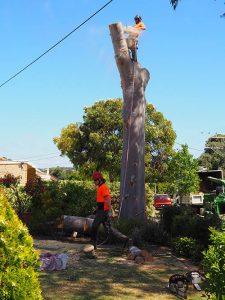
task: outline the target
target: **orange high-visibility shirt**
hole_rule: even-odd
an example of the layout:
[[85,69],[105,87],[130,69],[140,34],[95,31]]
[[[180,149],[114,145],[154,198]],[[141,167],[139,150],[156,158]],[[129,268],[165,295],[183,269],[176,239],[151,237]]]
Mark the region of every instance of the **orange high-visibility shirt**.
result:
[[104,184],[103,184],[99,186],[97,190],[97,196],[96,201],[97,203],[102,202],[104,203],[104,211],[107,211],[111,208],[109,207],[108,207],[105,197],[106,196],[108,196],[110,200],[111,203],[111,198],[110,193],[106,185]]
[[145,24],[143,22],[139,22],[139,23],[134,25],[133,27],[138,29],[142,29],[142,30],[146,29]]

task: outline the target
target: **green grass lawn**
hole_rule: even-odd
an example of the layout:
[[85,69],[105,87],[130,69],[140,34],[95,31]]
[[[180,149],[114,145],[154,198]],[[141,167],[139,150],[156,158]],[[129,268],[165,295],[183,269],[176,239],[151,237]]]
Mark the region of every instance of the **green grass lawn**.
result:
[[[52,252],[67,252],[70,258],[68,264],[67,269],[63,271],[40,272],[40,279],[44,300],[60,300],[64,299],[69,300],[134,300],[134,299],[151,300],[179,299],[178,297],[170,293],[166,287],[169,278],[172,274],[179,273],[183,274],[195,266],[189,263],[180,261],[172,255],[164,254],[166,255],[153,256],[154,260],[143,265],[138,265],[133,261],[126,260],[126,253],[121,251],[121,247],[103,247],[97,250],[97,259],[86,258],[81,252],[82,244],[75,244],[58,242],[58,249],[56,243],[51,249],[51,245],[46,248],[45,241],[36,247],[43,252],[52,250]],[[204,299],[200,296],[204,293],[195,291],[191,286],[188,292],[188,299],[199,300],[197,299]]]

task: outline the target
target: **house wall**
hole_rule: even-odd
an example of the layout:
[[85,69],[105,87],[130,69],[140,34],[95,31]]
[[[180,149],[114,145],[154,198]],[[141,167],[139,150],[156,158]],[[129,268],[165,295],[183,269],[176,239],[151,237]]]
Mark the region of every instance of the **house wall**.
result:
[[13,164],[0,164],[0,178],[1,178],[8,174],[12,174],[13,176],[21,178],[20,179],[20,185],[25,186],[28,181],[34,179],[36,172],[35,168],[34,168],[29,165],[25,163],[17,163]]

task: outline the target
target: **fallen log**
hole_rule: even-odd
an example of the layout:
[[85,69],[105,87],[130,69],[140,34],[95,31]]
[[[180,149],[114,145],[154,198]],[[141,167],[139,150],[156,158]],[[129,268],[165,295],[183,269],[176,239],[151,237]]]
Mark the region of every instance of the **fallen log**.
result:
[[[76,216],[63,215],[60,219],[60,221],[58,225],[58,229],[59,228],[65,233],[73,234],[75,232],[82,234],[91,235],[91,233],[92,225],[94,220],[95,219]],[[108,234],[111,235],[124,242],[126,242],[129,240],[128,237],[120,232],[112,226],[110,226],[107,230]]]
[[73,216],[64,215],[61,217],[62,227],[62,228],[65,233],[69,233],[78,232],[78,233],[90,235],[93,222],[93,220],[94,219],[75,216]]

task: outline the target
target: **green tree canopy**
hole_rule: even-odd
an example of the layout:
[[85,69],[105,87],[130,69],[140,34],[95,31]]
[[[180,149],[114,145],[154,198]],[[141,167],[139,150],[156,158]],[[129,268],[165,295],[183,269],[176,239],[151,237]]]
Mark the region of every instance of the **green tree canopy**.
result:
[[170,0],[170,2],[173,8],[176,9],[176,6],[177,8],[178,2],[180,0]]
[[204,153],[199,157],[199,164],[209,170],[216,170],[221,169],[224,173],[225,171],[225,135],[218,134],[213,137],[211,137],[206,141]]
[[[170,3],[174,9],[175,10],[178,4],[179,0],[170,0]],[[225,17],[225,13],[224,13],[219,17]],[[225,5],[225,2],[224,3]]]
[[[119,179],[122,153],[122,136],[123,128],[122,111],[123,103],[121,99],[110,99],[103,101],[97,101],[93,106],[84,108],[84,114],[82,123],[69,124],[66,128],[63,128],[59,137],[54,138],[55,143],[62,154],[68,156],[74,167],[89,176],[94,169],[98,169],[106,172],[115,178]],[[152,104],[148,104],[146,110],[146,122],[145,126],[146,138],[146,180],[154,181],[163,176],[165,169],[166,160],[174,153],[172,148],[176,137],[171,122],[165,119],[162,113],[156,111]]]
[[167,180],[170,184],[171,182],[170,189],[171,194],[176,194],[182,197],[183,196],[198,190],[199,186],[199,178],[197,172],[199,167],[197,159],[194,159],[192,155],[189,152],[187,145],[182,145],[181,149],[176,152],[168,162]]

